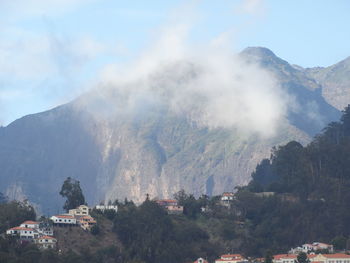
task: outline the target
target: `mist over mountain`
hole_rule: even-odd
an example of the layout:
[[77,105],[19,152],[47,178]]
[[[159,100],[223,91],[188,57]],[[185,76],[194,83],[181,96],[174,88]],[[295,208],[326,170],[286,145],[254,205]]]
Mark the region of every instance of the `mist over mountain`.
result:
[[69,176],[79,179],[89,204],[107,200],[130,198],[138,202],[144,200],[147,193],[152,197],[170,197],[181,188],[196,195],[205,194],[211,195],[233,190],[235,186],[247,184],[256,165],[264,158],[269,156],[271,147],[295,140],[305,144],[328,123],[340,119],[340,105],[333,104],[326,95],[334,87],[343,87],[344,93],[349,91],[344,89],[350,78],[343,74],[344,66],[332,66],[331,74],[319,73],[321,69],[305,69],[291,65],[266,48],[253,47],[245,49],[241,54],[230,57],[225,54],[210,54],[205,58],[199,56],[181,57],[168,63],[153,63],[154,57],[144,59],[130,70],[119,75],[110,74],[105,83],[69,103],[45,112],[26,116],[0,129],[0,191],[5,193],[11,198],[22,199],[27,198],[41,207],[43,213],[48,213],[48,208],[57,209],[63,205],[58,193],[65,178]]

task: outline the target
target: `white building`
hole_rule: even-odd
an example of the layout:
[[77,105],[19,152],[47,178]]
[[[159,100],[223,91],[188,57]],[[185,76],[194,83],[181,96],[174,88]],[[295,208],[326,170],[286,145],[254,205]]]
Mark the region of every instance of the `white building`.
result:
[[74,209],[71,209],[69,210],[69,214],[73,216],[84,216],[89,215],[89,210],[88,206],[85,205],[81,205]]
[[279,255],[274,255],[273,258],[273,263],[295,263],[296,258],[297,260],[297,255],[293,254],[277,254]]
[[333,253],[334,247],[333,249],[333,245],[319,242],[315,242],[311,245],[313,245],[313,249],[314,251],[321,250],[327,250],[331,253]]
[[27,240],[32,240],[37,237],[38,237],[38,233],[33,229],[32,228],[18,227],[14,227],[12,228],[7,230],[6,233],[7,235],[16,236],[20,237],[20,239]]
[[50,236],[43,236],[37,239],[36,240],[36,244],[37,244],[39,248],[46,249],[50,248],[52,249],[56,247],[57,240],[54,238]]
[[39,222],[33,221],[27,221],[23,222],[20,226],[21,227],[27,228],[38,229],[40,224]]
[[103,211],[108,210],[114,210],[116,213],[118,210],[118,206],[116,205],[96,205],[95,208],[97,210]]
[[63,225],[76,225],[77,223],[77,221],[75,217],[71,215],[55,215],[50,218],[53,222],[54,224]]
[[215,260],[215,263],[223,263],[221,262],[228,263],[241,263],[239,262],[245,263],[249,261],[242,256],[243,255],[237,254],[225,254],[220,257],[220,259]]
[[229,207],[232,202],[233,202],[234,198],[234,193],[230,192],[224,192],[221,197],[221,203],[224,207],[225,206]]
[[313,263],[313,262],[332,263],[350,263],[350,255],[345,254],[341,253],[337,253],[335,254],[320,254],[314,255],[311,257],[309,257],[310,261]]

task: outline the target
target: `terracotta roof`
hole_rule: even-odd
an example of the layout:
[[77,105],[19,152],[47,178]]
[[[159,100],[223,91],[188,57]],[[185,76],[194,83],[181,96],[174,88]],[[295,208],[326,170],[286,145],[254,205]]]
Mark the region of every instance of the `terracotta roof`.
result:
[[221,195],[224,196],[234,196],[234,193],[230,192],[225,192]]
[[341,253],[337,253],[333,254],[320,254],[327,258],[350,258],[350,255],[345,254]]
[[18,227],[14,227],[8,230],[20,230],[29,231],[33,231],[33,229],[32,228]]
[[33,221],[25,221],[21,224],[39,224],[39,222]]
[[276,260],[283,259],[281,258],[290,259],[296,259],[297,257],[297,255],[291,254],[277,254],[279,255],[275,255],[272,257]]
[[221,255],[221,259],[219,260],[226,260],[226,258],[228,259],[237,260],[237,259],[241,260],[243,259],[242,255],[238,254],[223,254],[225,255]]

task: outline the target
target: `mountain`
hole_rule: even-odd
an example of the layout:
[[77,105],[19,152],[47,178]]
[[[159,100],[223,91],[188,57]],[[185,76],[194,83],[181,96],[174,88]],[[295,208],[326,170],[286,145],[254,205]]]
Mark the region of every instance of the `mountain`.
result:
[[322,86],[322,93],[328,103],[340,110],[342,110],[349,104],[350,98],[350,60],[350,56],[336,64],[328,67],[322,67],[308,68],[304,70],[307,75],[315,79],[318,84]]
[[294,108],[289,110],[288,118],[291,124],[295,126],[299,129],[307,132],[309,135],[313,135],[317,133],[331,120],[337,120],[339,117],[339,111],[334,107],[328,103],[322,95],[323,91],[323,87],[318,84],[316,80],[310,77],[305,70],[300,70],[300,68],[291,65],[287,62],[279,58],[271,51],[265,48],[248,48],[243,51],[243,54],[249,59],[259,63],[264,68],[273,73],[278,79],[280,83],[289,95],[290,94],[295,100]]
[[[260,160],[269,156],[271,147],[295,140],[305,144],[328,123],[339,118],[341,112],[326,102],[322,95],[322,87],[306,70],[298,68],[279,58],[266,48],[248,48],[241,53],[241,57],[249,63],[259,63],[261,67],[275,75],[280,85],[293,100],[293,106],[288,106],[287,120],[280,124],[278,131],[274,136],[266,138],[235,129],[219,128],[209,128],[192,121],[180,114],[176,114],[165,106],[154,106],[144,103],[138,114],[130,113],[112,115],[106,118],[100,118],[105,112],[114,111],[112,107],[97,95],[90,103],[91,94],[86,94],[69,103],[45,112],[26,116],[0,129],[0,178],[1,182],[0,191],[12,198],[22,199],[26,198],[41,207],[43,214],[57,212],[63,202],[58,193],[65,178],[69,176],[79,180],[89,205],[107,200],[130,198],[138,202],[144,200],[147,193],[152,197],[170,197],[181,188],[196,195],[205,194],[211,195],[233,190],[235,186],[248,184],[251,173]],[[194,72],[188,71],[185,76],[191,76]],[[116,93],[118,103],[123,103]],[[85,102],[89,100],[89,107],[85,107]]]

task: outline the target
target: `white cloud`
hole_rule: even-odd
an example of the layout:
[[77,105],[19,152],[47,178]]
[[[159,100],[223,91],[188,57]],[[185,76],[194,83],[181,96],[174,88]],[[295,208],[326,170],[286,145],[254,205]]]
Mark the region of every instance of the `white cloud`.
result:
[[11,22],[22,20],[39,16],[57,16],[65,14],[75,9],[84,4],[84,5],[98,1],[96,0],[35,0],[13,0],[9,1],[0,1],[0,10],[3,15],[1,19],[3,21],[5,20]]
[[[112,64],[107,66],[101,74],[101,87],[92,92],[81,101],[80,107],[86,107],[95,106],[90,110],[98,118],[105,117],[106,112],[117,114],[138,114],[145,109],[144,105],[167,107],[174,113],[186,117],[189,121],[211,128],[223,127],[228,128],[237,128],[246,133],[256,133],[262,136],[272,136],[277,131],[279,121],[285,117],[288,99],[271,74],[256,65],[248,64],[241,58],[233,53],[229,47],[231,43],[227,42],[227,37],[220,37],[211,41],[208,45],[190,45],[187,37],[191,28],[187,25],[181,24],[161,29],[160,35],[150,48],[143,52],[136,60],[129,64]],[[96,108],[96,101],[103,102]]]
[[242,14],[247,14],[253,16],[258,16],[263,15],[266,11],[266,5],[265,0],[242,0],[240,4],[237,6],[236,7],[235,11]]

